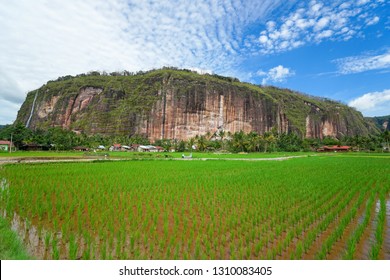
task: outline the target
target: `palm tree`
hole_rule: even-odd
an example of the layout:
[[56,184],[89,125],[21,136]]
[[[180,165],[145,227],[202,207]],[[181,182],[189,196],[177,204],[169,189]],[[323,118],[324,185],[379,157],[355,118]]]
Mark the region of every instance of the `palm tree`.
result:
[[224,139],[226,135],[226,132],[224,130],[220,130],[218,134],[218,135],[220,138],[222,150],[226,149],[225,148],[224,141],[226,139]]
[[233,136],[233,140],[232,138],[233,143],[232,144],[236,151],[238,151],[242,152],[246,151],[247,147],[247,141],[245,133],[241,130],[240,132],[236,132]]
[[208,146],[206,137],[204,135],[200,136],[197,140],[197,143],[199,151],[203,151],[207,149]]
[[218,134],[218,136],[219,136],[221,141],[223,141],[226,135],[226,132],[224,130],[220,130]]
[[272,134],[266,133],[268,134],[264,134],[265,148],[264,152],[267,152],[268,147],[270,147],[270,145],[273,149],[275,142],[276,144],[277,138]]
[[259,150],[259,146],[260,142],[259,136],[256,132],[252,131],[247,136],[247,143],[248,143],[247,147],[249,151],[254,152]]
[[363,143],[363,141],[362,137],[358,136],[360,135],[355,135],[357,136],[353,137],[353,143],[354,145],[357,149],[357,151],[360,151],[361,147]]
[[193,147],[195,143],[195,139],[194,138],[190,138],[188,141],[188,144],[189,148],[191,151],[192,152]]

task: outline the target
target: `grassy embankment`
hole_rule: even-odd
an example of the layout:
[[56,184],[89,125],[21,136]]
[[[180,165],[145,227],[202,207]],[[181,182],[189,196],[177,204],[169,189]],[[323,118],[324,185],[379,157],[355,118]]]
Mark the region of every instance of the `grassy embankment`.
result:
[[15,232],[11,230],[9,223],[2,217],[0,215],[0,260],[17,260],[30,259],[30,257],[26,251],[23,244]]
[[[138,152],[113,152],[103,151],[95,153],[91,152],[65,151],[19,151],[11,153],[0,152],[0,159],[3,158],[81,158],[108,155],[108,158],[139,159],[150,159],[181,158],[182,154],[188,156],[191,152],[164,152],[160,153]],[[337,153],[327,153],[305,152],[286,152],[264,153],[247,153],[247,154],[231,153],[195,152],[192,153],[194,159],[209,158],[219,159],[232,158],[272,158],[296,156],[328,156],[351,157],[382,157],[380,158],[390,157],[390,153],[375,153],[359,152]]]
[[[76,159],[100,157],[107,155],[107,159],[113,158],[128,159],[160,159],[181,158],[183,154],[189,156],[191,152],[163,152],[159,153],[141,152],[118,152],[100,151],[96,153],[92,152],[62,151],[58,152],[54,151],[18,151],[11,153],[0,153],[0,160],[3,158],[29,158],[64,159],[68,159],[72,158]],[[215,159],[236,158],[270,158],[294,156],[312,155],[315,153],[309,152],[300,152],[288,153],[284,152],[270,153],[249,153],[245,154],[200,152],[192,152],[193,157],[195,159],[211,158]]]

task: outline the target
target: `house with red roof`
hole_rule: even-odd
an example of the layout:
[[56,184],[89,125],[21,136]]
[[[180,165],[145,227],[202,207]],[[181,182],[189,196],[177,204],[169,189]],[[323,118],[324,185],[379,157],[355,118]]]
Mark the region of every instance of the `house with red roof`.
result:
[[10,151],[11,148],[14,147],[13,143],[11,141],[5,140],[0,140],[0,151]]
[[331,146],[324,146],[316,150],[319,152],[348,152],[351,148],[350,146],[346,146],[335,145]]

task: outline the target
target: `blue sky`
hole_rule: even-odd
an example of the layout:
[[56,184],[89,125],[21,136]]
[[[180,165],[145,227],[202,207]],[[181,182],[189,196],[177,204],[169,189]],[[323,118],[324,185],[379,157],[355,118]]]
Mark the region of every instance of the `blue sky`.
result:
[[237,77],[242,81],[288,88],[309,94],[321,96],[341,101],[360,110],[366,116],[390,115],[390,0],[333,0],[286,1],[276,0],[174,1],[162,0],[158,1],[92,0],[76,1],[70,0],[34,1],[24,0],[14,1],[0,0],[0,124],[13,123],[27,92],[39,87],[48,81],[64,75],[84,73],[94,70],[111,72],[125,70],[134,71],[173,66]]

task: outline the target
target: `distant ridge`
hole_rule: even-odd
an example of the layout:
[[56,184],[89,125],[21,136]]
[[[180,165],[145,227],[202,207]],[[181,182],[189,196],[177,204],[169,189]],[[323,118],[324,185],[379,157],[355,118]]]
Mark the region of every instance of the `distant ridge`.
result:
[[390,131],[390,115],[386,115],[388,116],[375,117],[371,117],[367,118],[368,120],[373,121],[378,128],[382,131],[386,131],[386,130]]

